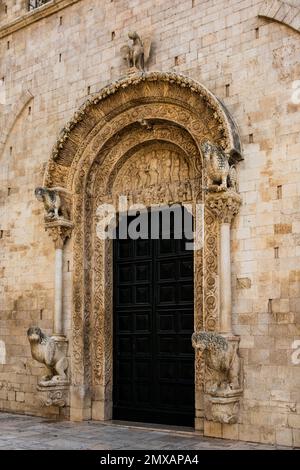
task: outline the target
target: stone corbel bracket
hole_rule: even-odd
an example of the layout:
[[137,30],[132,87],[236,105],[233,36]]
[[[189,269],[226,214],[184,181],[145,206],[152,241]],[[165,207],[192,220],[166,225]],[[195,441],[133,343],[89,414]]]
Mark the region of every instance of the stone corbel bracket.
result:
[[227,424],[233,424],[238,421],[240,405],[240,399],[243,393],[242,382],[242,372],[241,361],[238,352],[240,337],[231,335],[222,335],[210,332],[201,331],[203,332],[195,332],[192,337],[192,346],[200,352],[200,360],[204,359],[205,368],[204,373],[204,415],[206,420]]

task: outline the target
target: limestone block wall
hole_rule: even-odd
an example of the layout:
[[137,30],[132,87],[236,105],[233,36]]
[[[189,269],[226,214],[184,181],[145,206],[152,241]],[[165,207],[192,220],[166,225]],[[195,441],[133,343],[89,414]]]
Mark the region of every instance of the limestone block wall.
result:
[[[125,72],[119,51],[126,40],[129,29],[153,37],[153,46],[148,70],[176,71],[183,73],[201,82],[224,101],[238,124],[242,139],[245,160],[239,166],[240,191],[243,198],[243,205],[232,230],[233,298],[234,302],[233,317],[235,334],[241,334],[241,353],[244,363],[244,395],[239,424],[221,428],[218,424],[213,424],[204,431],[209,435],[287,445],[300,445],[300,364],[292,363],[293,343],[300,338],[300,116],[300,101],[295,94],[300,76],[300,34],[284,24],[258,17],[262,0],[87,0],[64,2],[65,8],[11,32],[6,25],[25,11],[22,1],[6,0],[7,14],[0,13],[0,304],[0,339],[1,343],[0,368],[0,409],[35,414],[58,415],[57,409],[40,407],[35,398],[35,386],[42,369],[31,359],[26,334],[27,327],[37,324],[50,333],[52,329],[54,245],[42,227],[42,209],[34,198],[34,188],[41,184],[44,168],[60,129],[88,96]],[[69,336],[71,327],[71,283],[72,273],[71,246],[67,246],[64,264],[66,328]]]

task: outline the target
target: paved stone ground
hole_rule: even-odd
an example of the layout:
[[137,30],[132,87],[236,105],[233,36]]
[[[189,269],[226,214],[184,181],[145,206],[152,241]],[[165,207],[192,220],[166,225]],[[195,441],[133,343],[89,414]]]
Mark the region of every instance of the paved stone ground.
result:
[[217,439],[205,438],[188,428],[181,428],[171,427],[167,429],[162,427],[150,427],[133,424],[114,422],[104,424],[97,422],[90,422],[76,423],[51,421],[36,417],[3,413],[0,413],[0,450],[61,450],[65,449],[72,450],[138,450],[194,450],[209,449],[234,450],[247,449],[251,450],[260,449],[273,450],[273,446]]

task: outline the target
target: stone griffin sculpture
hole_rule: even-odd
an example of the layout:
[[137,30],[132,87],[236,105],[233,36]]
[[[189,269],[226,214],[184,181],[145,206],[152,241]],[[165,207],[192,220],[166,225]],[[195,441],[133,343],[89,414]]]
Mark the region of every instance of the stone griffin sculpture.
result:
[[149,59],[151,46],[151,42],[149,38],[141,39],[137,32],[129,32],[128,36],[132,41],[132,45],[124,45],[121,49],[121,53],[123,58],[126,62],[129,69],[136,69],[140,71],[144,71],[145,65]]
[[39,327],[32,327],[28,329],[27,334],[31,349],[32,358],[46,366],[47,375],[43,377],[39,383],[40,386],[48,386],[58,384],[66,384],[68,381],[66,373],[68,366],[68,360],[63,352],[59,348],[55,340],[51,337],[45,335]]
[[205,163],[208,181],[208,190],[213,191],[219,191],[228,189],[232,189],[233,191],[238,192],[237,175],[236,168],[234,165],[230,165],[229,159],[229,155],[224,152],[221,148],[214,145],[211,142],[207,141],[201,145]]
[[62,188],[55,188],[37,187],[35,190],[35,195],[38,201],[43,202],[45,210],[45,221],[52,221],[60,219],[70,220],[70,213],[69,208],[70,202],[69,193]]
[[240,390],[240,360],[237,349],[237,345],[229,341],[224,337],[215,333],[209,332],[199,332],[193,334],[192,339],[193,348],[200,350],[203,355],[208,375],[206,379],[206,392],[216,396],[220,393],[237,390]]

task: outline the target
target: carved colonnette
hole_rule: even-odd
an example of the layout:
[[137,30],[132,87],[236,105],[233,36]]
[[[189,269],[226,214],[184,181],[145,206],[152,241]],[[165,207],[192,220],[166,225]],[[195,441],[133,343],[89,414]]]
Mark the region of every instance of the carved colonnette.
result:
[[[235,166],[236,162],[230,154],[226,154],[221,148],[209,142],[203,142],[202,147],[204,157],[207,193],[205,200],[208,221],[215,224],[215,236],[205,235],[210,237],[210,250],[206,259],[207,275],[209,280],[208,287],[215,289],[217,283],[220,295],[209,294],[209,289],[205,291],[206,299],[205,305],[214,305],[214,317],[209,319],[206,314],[204,331],[194,333],[192,340],[194,348],[198,353],[198,360],[204,362],[204,415],[206,420],[227,424],[233,424],[238,421],[240,400],[243,391],[241,362],[238,353],[240,338],[232,333],[231,275],[230,244],[230,224],[239,211],[241,203],[241,198],[238,193],[237,176]],[[217,265],[210,254],[214,250],[218,251]]]
[[64,334],[63,327],[63,278],[62,274],[63,264],[63,249],[67,239],[71,237],[73,226],[71,219],[72,205],[72,194],[64,188],[60,187],[51,188],[43,187],[38,187],[35,191],[35,195],[38,200],[43,203],[45,211],[44,218],[45,223],[44,226],[53,242],[55,250],[55,292],[53,333],[50,337],[46,335],[37,327],[31,327],[28,331],[28,338],[31,347],[32,357],[46,366],[48,373],[43,379],[38,382],[37,388],[42,406],[50,406],[65,407],[69,402],[69,381],[68,376],[69,362],[67,358],[68,348],[68,341]]
[[[112,243],[101,240],[96,236],[97,219],[96,214],[99,203],[113,203],[121,192],[136,193],[139,200],[147,205],[177,202],[190,202],[194,211],[197,203],[204,203],[204,247],[195,253],[195,330],[219,331],[218,266],[219,223],[215,211],[203,195],[208,183],[203,166],[201,145],[208,141],[215,143],[220,150],[238,154],[232,124],[220,103],[209,91],[189,78],[170,73],[141,73],[121,80],[104,89],[85,104],[62,131],[47,168],[44,180],[45,187],[63,187],[73,194],[72,208],[74,265],[73,282],[72,345],[71,367],[72,371],[71,419],[82,419],[92,417],[96,419],[108,419],[111,415],[112,385]],[[196,399],[197,417],[201,418],[203,414],[203,384],[205,377],[203,357],[196,348]],[[135,167],[136,173],[134,178],[129,177]],[[178,179],[178,165],[183,172]]]

